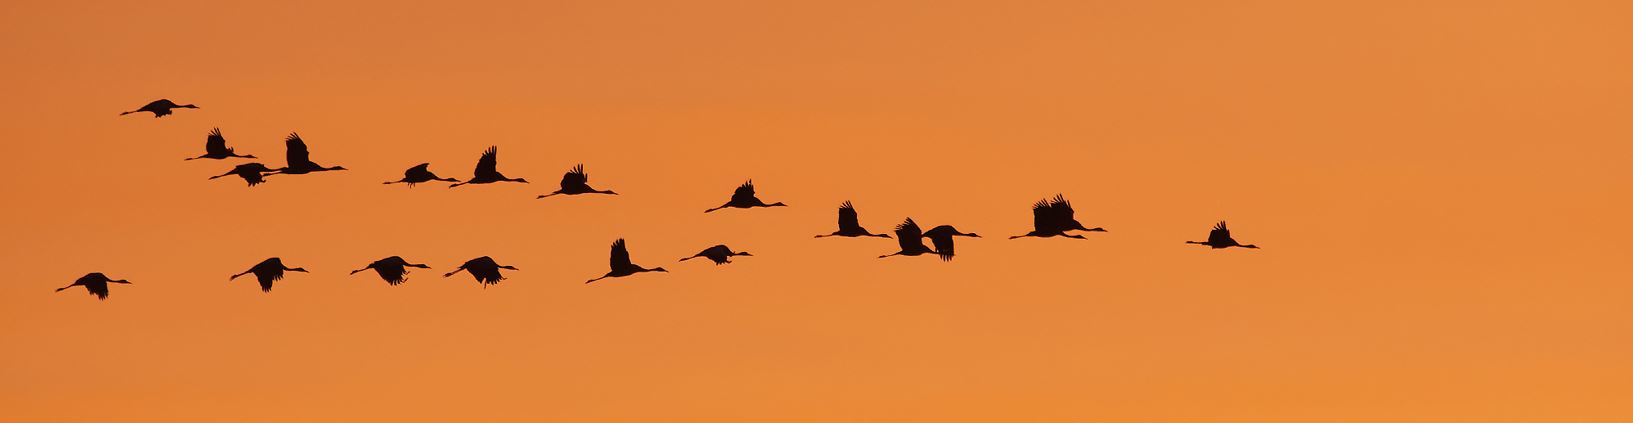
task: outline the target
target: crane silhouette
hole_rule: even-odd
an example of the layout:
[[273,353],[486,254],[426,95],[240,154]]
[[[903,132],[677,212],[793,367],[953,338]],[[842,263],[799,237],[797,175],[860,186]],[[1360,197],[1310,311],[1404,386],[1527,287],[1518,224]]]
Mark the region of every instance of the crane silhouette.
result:
[[213,176],[208,179],[212,180],[227,176],[236,175],[245,180],[248,186],[254,186],[263,183],[265,177],[275,171],[260,163],[249,163],[237,165],[231,170],[221,175]]
[[556,195],[602,194],[617,195],[617,193],[611,190],[596,190],[588,185],[589,176],[585,173],[583,164],[578,164],[572,169],[564,174],[560,182],[560,189],[552,193],[538,196],[540,199]]
[[838,208],[838,230],[830,234],[822,235],[816,235],[815,238],[834,236],[853,237],[877,237],[890,238],[890,236],[885,234],[873,234],[868,231],[859,224],[858,215],[855,209],[850,201],[846,201]]
[[488,256],[481,256],[467,261],[454,271],[446,273],[444,277],[449,277],[462,271],[466,271],[474,277],[484,288],[489,285],[497,284],[500,281],[506,279],[500,272],[499,269],[512,270],[520,270],[514,267],[498,264],[495,260]]
[[105,300],[109,294],[108,283],[130,284],[130,282],[123,280],[115,280],[110,278],[99,272],[93,272],[85,275],[79,278],[70,285],[55,290],[57,293],[75,286],[83,286],[90,294],[95,296],[100,300]]
[[705,249],[693,256],[681,259],[679,261],[685,261],[694,258],[702,257],[707,258],[712,261],[717,265],[730,263],[731,257],[736,256],[752,256],[752,254],[746,252],[735,252],[727,246],[722,244],[713,246]]
[[197,109],[198,107],[192,104],[179,105],[167,99],[159,99],[149,103],[136,110],[123,112],[120,114],[121,116],[140,112],[149,112],[153,113],[155,118],[166,116],[172,113],[172,109],[181,108]]
[[721,206],[705,210],[706,213],[729,207],[734,208],[776,207],[786,206],[786,204],[779,202],[767,204],[756,197],[753,183],[750,179],[737,188],[729,201]]
[[612,243],[610,258],[610,271],[603,276],[585,281],[586,284],[610,277],[622,277],[645,272],[669,272],[661,267],[647,269],[632,263],[627,249],[625,240],[621,238]]
[[467,181],[451,184],[449,188],[467,184],[485,184],[504,181],[509,182],[529,183],[524,178],[508,178],[496,170],[496,164],[497,146],[490,146],[483,154],[480,158],[474,170],[473,178]]
[[406,281],[405,275],[408,273],[407,267],[411,267],[429,269],[429,265],[409,263],[399,256],[393,256],[377,260],[362,268],[350,272],[354,275],[360,272],[371,269],[375,270],[378,275],[390,285],[394,286]]
[[1195,244],[1206,245],[1214,249],[1219,249],[1233,247],[1237,247],[1254,249],[1258,249],[1257,245],[1247,244],[1240,244],[1230,236],[1230,232],[1227,227],[1226,222],[1222,220],[1216,224],[1210,233],[1207,241],[1186,241],[1187,244]]
[[1096,232],[1106,232],[1102,227],[1086,228],[1074,218],[1074,212],[1069,202],[1062,195],[1058,194],[1052,200],[1048,199],[1038,201],[1032,206],[1034,229],[1026,234],[1009,237],[1012,239],[1027,237],[1053,237],[1057,236],[1080,239],[1087,239],[1081,235],[1069,234],[1066,231],[1077,230]]
[[221,133],[219,128],[215,128],[208,134],[205,146],[206,153],[202,155],[185,159],[185,160],[206,159],[224,159],[233,157],[254,159],[258,157],[252,155],[239,155],[234,152],[234,149],[226,146],[226,141]]
[[392,181],[384,182],[384,184],[405,183],[412,188],[415,184],[432,181],[441,181],[458,183],[458,179],[448,178],[441,178],[428,170],[429,163],[423,163],[405,170],[403,178],[397,181]]
[[308,271],[300,267],[290,268],[284,265],[279,257],[271,257],[255,265],[248,270],[230,277],[229,281],[234,280],[239,277],[244,275],[253,273],[260,285],[263,292],[270,292],[275,281],[281,280],[284,276],[284,272],[289,271],[308,273]]
[[286,167],[273,170],[275,173],[290,174],[305,174],[315,172],[348,170],[342,166],[324,167],[310,160],[307,146],[297,133],[292,132],[286,139]]
[[943,261],[949,261],[953,259],[954,255],[954,236],[974,237],[979,238],[980,236],[974,233],[963,233],[952,226],[948,225],[942,225],[932,228],[924,233],[924,237],[929,238],[934,246],[936,252]]
[[898,252],[879,256],[879,258],[884,258],[894,256],[916,256],[936,252],[927,247],[923,242],[923,238],[924,234],[914,220],[909,217],[902,223],[897,225],[894,230],[900,249]]

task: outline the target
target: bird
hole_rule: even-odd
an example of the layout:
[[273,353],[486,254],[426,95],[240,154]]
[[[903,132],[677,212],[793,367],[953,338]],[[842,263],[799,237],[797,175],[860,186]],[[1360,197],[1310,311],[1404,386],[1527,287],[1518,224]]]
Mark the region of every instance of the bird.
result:
[[467,271],[484,287],[495,284],[506,278],[499,271],[500,269],[513,270],[520,270],[514,267],[498,264],[495,260],[488,256],[481,256],[467,261],[454,271],[446,273],[444,277],[449,277],[462,271]]
[[185,159],[185,160],[206,159],[224,159],[233,157],[254,159],[258,157],[252,155],[239,155],[235,153],[234,149],[226,146],[226,141],[221,133],[219,128],[215,128],[208,134],[205,147],[206,153],[202,155]]
[[237,165],[231,170],[223,174],[208,178],[211,180],[232,175],[236,175],[242,178],[247,182],[248,186],[254,186],[263,183],[265,176],[275,171],[260,163],[249,163]]
[[900,255],[903,256],[916,256],[936,252],[928,247],[923,243],[923,234],[920,228],[913,219],[909,217],[903,223],[899,224],[895,227],[895,235],[900,247],[900,251],[895,253],[879,256],[879,258],[883,258]]
[[109,294],[108,283],[132,284],[125,280],[114,280],[99,272],[93,272],[85,275],[79,278],[70,285],[61,288],[57,288],[56,293],[77,286],[83,286],[90,294],[95,296],[100,300],[105,300]]
[[163,117],[172,113],[172,109],[181,108],[197,109],[198,107],[192,104],[179,105],[167,99],[160,99],[149,103],[136,110],[123,112],[120,114],[121,116],[139,112],[149,112],[153,113],[155,118]]
[[450,178],[441,178],[428,170],[429,163],[423,163],[405,170],[403,178],[397,181],[392,181],[384,182],[384,184],[405,183],[411,188],[416,184],[431,181],[460,182],[456,179]]
[[786,204],[779,202],[767,204],[762,201],[755,196],[754,187],[752,180],[748,180],[737,188],[729,201],[721,206],[704,211],[706,213],[729,207],[736,208],[771,207],[777,207],[786,206]]
[[394,286],[400,284],[406,280],[405,276],[408,272],[406,268],[411,267],[429,269],[429,265],[409,263],[399,256],[392,256],[383,259],[377,260],[362,268],[351,272],[350,274],[354,274],[371,269],[375,270],[378,275],[390,285]]
[[589,178],[582,164],[578,164],[569,171],[565,173],[560,182],[560,189],[552,193],[538,196],[540,199],[560,194],[563,195],[574,195],[595,193],[596,194],[602,194],[617,195],[617,193],[611,190],[595,190],[587,184]]
[[694,256],[681,259],[679,261],[684,261],[699,257],[707,258],[712,261],[717,265],[730,263],[730,258],[734,256],[753,256],[748,252],[735,252],[725,245],[716,245],[703,250]]
[[1050,237],[1059,236],[1080,239],[1087,239],[1081,235],[1070,234],[1066,231],[1077,230],[1096,232],[1106,232],[1102,227],[1086,228],[1074,218],[1074,212],[1070,204],[1063,195],[1057,194],[1052,200],[1046,198],[1035,203],[1032,209],[1034,221],[1034,229],[1026,234],[1009,237],[1012,239],[1027,237]]
[[950,261],[954,256],[954,244],[953,237],[957,236],[974,237],[979,238],[980,236],[974,233],[962,233],[952,226],[948,225],[942,225],[932,228],[924,233],[924,237],[928,238],[931,240],[936,252],[943,261]]
[[503,181],[525,183],[529,182],[522,178],[508,178],[497,171],[496,166],[497,161],[496,157],[497,151],[497,146],[491,146],[483,154],[480,158],[475,168],[473,177],[468,181],[451,184],[449,188],[455,187],[466,184],[485,184]]
[[273,282],[283,279],[285,271],[291,271],[307,273],[309,272],[301,267],[290,268],[283,264],[280,258],[276,257],[271,257],[255,265],[248,270],[230,277],[229,281],[244,275],[253,273],[258,281],[263,292],[270,292],[273,286]]
[[627,249],[625,240],[621,238],[612,243],[610,258],[610,271],[603,276],[585,281],[586,284],[610,277],[621,277],[644,272],[669,272],[661,267],[647,269],[632,263]]
[[838,230],[830,234],[822,235],[816,235],[815,238],[834,236],[853,237],[875,237],[890,238],[890,236],[885,234],[875,234],[871,233],[859,225],[858,214],[850,201],[846,201],[838,208]]
[[1218,222],[1210,232],[1209,236],[1207,241],[1186,241],[1187,244],[1197,244],[1209,246],[1214,249],[1219,249],[1233,247],[1237,247],[1254,249],[1258,249],[1257,245],[1249,244],[1240,244],[1230,236],[1230,232],[1227,227],[1226,222],[1222,220]]
[[292,132],[286,139],[286,167],[273,170],[277,173],[288,174],[305,174],[313,172],[348,170],[342,166],[324,167],[310,160],[307,146],[297,133]]

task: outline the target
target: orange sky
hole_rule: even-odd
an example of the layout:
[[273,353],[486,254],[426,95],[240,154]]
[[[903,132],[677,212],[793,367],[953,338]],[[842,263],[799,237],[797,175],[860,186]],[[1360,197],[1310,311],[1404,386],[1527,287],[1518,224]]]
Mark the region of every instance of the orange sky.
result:
[[[76,3],[23,0],[0,4],[0,77],[9,91],[1,105],[0,266],[0,421],[726,421],[1623,422],[1633,420],[1633,271],[1632,174],[1633,6],[1613,1],[1313,1],[813,2],[701,1],[460,2],[454,6],[310,2],[255,6],[196,1]],[[906,216],[988,235],[965,242],[952,264],[925,257],[875,260],[895,247],[885,239],[811,239],[833,230],[834,206],[852,199],[868,229],[885,231]],[[275,178],[252,190],[236,180],[204,180],[239,162],[181,160],[200,153],[205,133],[218,125],[237,149],[282,165],[282,136],[299,130],[317,162],[352,171]],[[415,163],[463,180],[486,146],[499,145],[501,172],[536,182],[454,188],[381,186]],[[1081,222],[1110,229],[1088,240],[1002,238],[1029,230],[1031,202],[1059,192],[1074,200]],[[271,255],[315,272],[289,276],[270,294],[228,277]],[[482,254],[522,269],[494,288],[439,274]],[[635,262],[673,272],[582,284],[605,272],[608,243],[627,237]],[[397,288],[350,270],[390,254],[433,265]],[[533,199],[581,161],[596,185],[625,195]],[[764,199],[793,207],[702,214],[751,176]],[[93,270],[133,281],[104,301],[56,289]],[[1227,218],[1239,240],[1265,249],[1214,251],[1188,244]],[[719,242],[755,253],[728,266],[673,261]],[[158,97],[203,106],[164,118],[116,115]]]

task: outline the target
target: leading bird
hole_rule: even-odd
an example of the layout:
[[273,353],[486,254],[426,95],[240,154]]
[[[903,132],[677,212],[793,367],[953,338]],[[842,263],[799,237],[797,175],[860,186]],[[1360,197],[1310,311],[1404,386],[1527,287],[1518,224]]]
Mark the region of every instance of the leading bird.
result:
[[166,116],[172,113],[172,109],[181,108],[197,109],[198,107],[192,104],[177,104],[167,99],[160,99],[149,103],[136,110],[123,112],[120,114],[121,116],[140,112],[149,112],[153,113],[155,118]]
[[61,288],[57,288],[56,293],[77,286],[83,286],[90,294],[95,296],[100,300],[105,300],[109,294],[108,283],[131,284],[128,281],[111,279],[102,273],[98,272],[94,272],[85,275],[79,278],[70,285]]

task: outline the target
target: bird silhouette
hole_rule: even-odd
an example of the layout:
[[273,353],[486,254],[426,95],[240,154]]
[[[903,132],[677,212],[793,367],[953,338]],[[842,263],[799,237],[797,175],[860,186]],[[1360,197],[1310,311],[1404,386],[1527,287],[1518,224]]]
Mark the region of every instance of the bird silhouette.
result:
[[85,275],[79,278],[70,285],[55,290],[57,293],[75,286],[83,286],[90,294],[95,296],[100,300],[105,300],[109,294],[108,283],[130,284],[130,282],[123,280],[115,280],[110,278],[99,272],[93,272]]
[[928,238],[931,240],[936,252],[943,261],[950,261],[954,256],[954,242],[953,237],[957,236],[974,237],[981,237],[974,233],[962,233],[952,226],[948,225],[942,225],[932,228],[924,233],[924,237]]
[[632,263],[627,249],[625,240],[621,238],[612,243],[610,258],[610,271],[603,276],[585,281],[586,284],[610,277],[623,277],[638,273],[649,272],[668,272],[662,267],[647,269]]
[[285,271],[291,271],[307,273],[307,270],[298,267],[294,268],[290,268],[284,265],[279,257],[271,257],[255,265],[248,270],[230,277],[229,280],[234,280],[239,277],[244,275],[253,273],[260,285],[263,292],[270,292],[273,286],[273,282],[283,279]]
[[384,182],[384,184],[405,183],[411,188],[416,184],[431,181],[460,182],[456,179],[450,178],[441,178],[428,170],[429,163],[423,163],[405,170],[403,178],[397,181],[392,181]]
[[399,256],[392,256],[383,259],[377,260],[362,268],[351,272],[354,275],[360,272],[371,269],[375,270],[378,275],[390,285],[394,286],[406,281],[405,275],[408,273],[407,267],[411,267],[429,269],[430,267],[424,264],[415,264],[409,263],[404,259]]
[[254,186],[263,183],[265,177],[275,171],[260,163],[248,163],[235,166],[232,170],[220,175],[210,177],[211,180],[232,175],[236,175],[245,180],[248,186]]
[[767,204],[762,201],[755,196],[755,191],[752,180],[750,180],[737,187],[730,200],[721,206],[704,211],[706,213],[729,207],[734,208],[775,207],[786,206],[786,204],[779,202]]
[[830,234],[814,236],[817,238],[833,236],[854,237],[877,237],[890,238],[890,236],[885,234],[875,234],[871,233],[859,225],[858,214],[850,201],[846,201],[838,208],[838,230]]
[[239,155],[235,153],[233,148],[227,147],[225,138],[222,135],[219,128],[215,128],[208,134],[205,147],[206,153],[202,155],[185,159],[185,160],[206,159],[224,159],[234,157],[256,159],[255,155]]
[[1074,212],[1069,202],[1062,195],[1058,194],[1052,200],[1048,199],[1038,201],[1032,206],[1034,229],[1026,234],[1009,237],[1012,239],[1027,237],[1052,237],[1059,236],[1080,239],[1087,239],[1081,235],[1069,234],[1066,231],[1077,230],[1096,232],[1106,232],[1104,228],[1086,228],[1074,218]]
[[707,258],[712,261],[717,265],[730,263],[731,257],[736,256],[752,256],[752,254],[745,252],[735,252],[725,245],[716,245],[705,249],[693,256],[681,259],[679,261],[685,261],[694,258],[702,257]]
[[1257,245],[1248,244],[1244,245],[1239,243],[1231,237],[1230,232],[1226,226],[1226,222],[1222,220],[1216,224],[1210,233],[1207,241],[1185,241],[1189,244],[1197,244],[1210,246],[1211,248],[1216,249],[1235,247],[1258,249]]
[[560,195],[599,194],[617,195],[616,192],[609,190],[596,190],[589,186],[587,182],[589,178],[582,164],[578,164],[577,166],[565,173],[560,182],[560,189],[552,193],[538,196],[537,198],[544,198],[560,194]]
[[290,174],[305,174],[315,172],[348,170],[342,166],[324,167],[310,160],[307,146],[297,133],[291,133],[286,139],[286,167],[273,170],[275,173]]
[[525,183],[529,182],[522,178],[508,178],[496,170],[496,164],[497,146],[490,146],[483,154],[480,158],[474,170],[473,178],[467,181],[451,184],[449,188],[467,184],[485,184],[503,181]]
[[514,267],[498,264],[495,260],[488,256],[481,256],[467,261],[454,271],[446,273],[444,277],[449,277],[462,271],[470,273],[484,288],[489,285],[497,284],[500,281],[506,279],[499,271],[500,269],[511,270],[520,270]]
[[902,223],[897,225],[894,230],[900,249],[898,252],[879,256],[879,258],[884,258],[894,256],[916,256],[935,252],[925,245],[923,241],[924,234],[914,220],[909,217]]
[[167,99],[160,99],[149,103],[136,110],[123,112],[120,114],[121,116],[133,113],[144,112],[149,112],[153,113],[155,118],[166,116],[172,113],[172,109],[181,108],[197,109],[198,107],[191,104],[179,105]]

